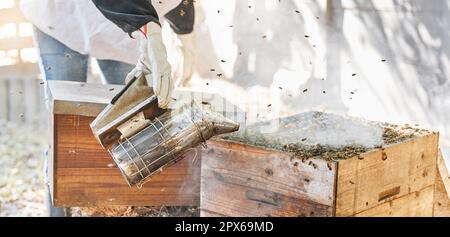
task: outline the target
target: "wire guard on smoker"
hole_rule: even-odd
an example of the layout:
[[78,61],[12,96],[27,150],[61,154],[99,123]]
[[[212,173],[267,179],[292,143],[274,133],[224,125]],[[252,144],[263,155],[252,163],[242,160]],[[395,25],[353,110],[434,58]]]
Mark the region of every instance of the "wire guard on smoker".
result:
[[176,110],[167,112],[149,123],[149,125],[131,137],[123,139],[112,146],[110,153],[125,179],[130,186],[135,185],[139,187],[155,174],[162,171],[166,167],[178,161],[186,151],[213,137],[211,136],[237,131],[240,125],[226,118],[221,114],[206,108],[201,108],[194,103],[187,104]]

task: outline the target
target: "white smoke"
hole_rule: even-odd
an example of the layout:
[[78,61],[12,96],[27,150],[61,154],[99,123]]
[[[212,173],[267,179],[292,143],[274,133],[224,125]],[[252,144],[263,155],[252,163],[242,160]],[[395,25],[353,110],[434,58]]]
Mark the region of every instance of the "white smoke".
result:
[[[377,121],[415,124],[440,131],[444,140],[450,140],[450,114],[444,111],[450,111],[450,44],[450,13],[449,1],[439,0],[428,3],[424,1],[376,1],[360,0],[340,1],[272,0],[250,1],[240,0],[218,1],[199,1],[197,3],[197,22],[193,38],[195,43],[194,52],[195,69],[191,81],[186,85],[194,90],[220,94],[249,114],[247,118],[256,122],[313,110],[357,116]],[[331,7],[327,11],[327,3],[333,3]]]

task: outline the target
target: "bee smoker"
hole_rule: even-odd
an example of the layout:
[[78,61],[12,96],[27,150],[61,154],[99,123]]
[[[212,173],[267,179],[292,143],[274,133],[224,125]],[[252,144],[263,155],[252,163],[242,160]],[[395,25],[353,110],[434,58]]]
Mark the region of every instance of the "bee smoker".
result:
[[[139,187],[155,174],[178,161],[187,150],[205,142],[213,136],[233,132],[239,130],[239,124],[225,118],[222,114],[215,112],[208,108],[200,106],[193,102],[186,104],[174,110],[162,110],[158,108],[156,96],[146,89],[146,82],[144,78],[133,79],[104,110],[91,125],[94,134],[102,145],[110,154],[127,182],[131,186],[135,185]],[[147,95],[142,96],[147,91]]]

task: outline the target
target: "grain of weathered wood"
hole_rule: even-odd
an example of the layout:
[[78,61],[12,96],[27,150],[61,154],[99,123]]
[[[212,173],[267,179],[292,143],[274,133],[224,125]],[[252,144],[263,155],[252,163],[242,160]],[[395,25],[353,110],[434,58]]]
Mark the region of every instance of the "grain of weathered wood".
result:
[[408,193],[404,196],[401,196],[395,199],[387,201],[382,204],[359,213],[353,216],[360,217],[431,217],[433,214],[433,206],[434,184],[421,190]]
[[54,158],[53,185],[54,205],[59,206],[93,206],[116,205],[145,205],[149,206],[158,205],[198,205],[200,189],[200,167],[199,156],[197,162],[193,163],[193,152],[186,154],[184,159],[167,169],[162,173],[156,175],[140,189],[129,187],[107,152],[99,144],[90,131],[89,123],[95,118],[75,115],[54,115]]
[[438,217],[450,217],[450,199],[446,190],[443,182],[439,173],[437,173],[436,176],[436,181],[434,187],[434,201],[433,212],[433,216]]
[[210,141],[208,150],[203,153],[201,195],[201,216],[330,216],[433,216],[434,185],[436,172],[439,135],[431,132],[420,135],[409,140],[380,149],[374,149],[364,154],[334,163],[318,158],[296,159],[290,154],[223,140]]
[[57,181],[57,186],[54,200],[56,205],[60,204],[64,206],[97,206],[120,205],[147,206],[170,206],[175,205],[198,206],[198,196],[199,190],[198,185],[193,185],[189,180],[181,182],[179,177],[184,177],[189,178],[190,174],[179,172],[180,168],[187,165],[186,164],[190,159],[181,160],[179,167],[169,167],[165,172],[155,176],[152,180],[141,189],[134,187],[130,188],[125,184],[123,179],[117,169],[113,168],[98,168],[94,169],[84,168],[72,168],[58,169],[56,173]]
[[441,181],[444,187],[449,199],[450,199],[450,174],[447,169],[444,158],[441,151],[439,149],[439,152],[437,162],[438,165],[437,165]]
[[56,133],[54,125],[55,123],[54,118],[55,120],[55,116],[49,114],[48,119],[48,126],[49,132],[48,130],[49,135],[48,140],[49,147],[48,148],[46,160],[47,164],[46,176],[47,178],[46,182],[49,187],[51,199],[52,204],[55,205],[54,198],[54,190],[55,192],[54,186],[54,182],[55,178],[54,174],[55,162],[54,163],[55,154],[54,156],[55,150],[55,143]]
[[336,216],[351,216],[392,201],[393,200],[402,197],[406,197],[410,194],[418,192],[434,184],[436,171],[436,160],[438,148],[438,134],[430,134],[425,136],[412,139],[412,140],[397,144],[370,152],[362,156],[345,160],[339,162],[338,169],[336,207]]
[[209,141],[209,148],[202,155],[201,216],[331,216],[333,212],[333,203],[335,171],[335,164],[319,158],[314,158],[302,160],[287,154],[244,145],[237,143],[221,141]]

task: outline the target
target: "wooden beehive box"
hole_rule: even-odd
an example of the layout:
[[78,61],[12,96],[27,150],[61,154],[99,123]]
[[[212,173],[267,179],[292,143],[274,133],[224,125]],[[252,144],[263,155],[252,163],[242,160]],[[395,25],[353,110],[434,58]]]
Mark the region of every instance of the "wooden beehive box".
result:
[[[438,146],[439,134],[423,130],[413,129],[396,134],[398,137],[390,137],[394,131],[386,126],[383,131],[383,143],[381,147],[366,150],[362,149],[345,149],[337,157],[333,152],[317,149],[307,152],[295,152],[292,148],[295,143],[302,140],[302,133],[296,137],[291,135],[287,140],[281,141],[276,136],[271,139],[254,139],[265,134],[251,133],[245,131],[232,136],[222,137],[209,142],[208,149],[204,151],[202,157],[201,216],[433,216],[433,210],[437,169]],[[448,205],[448,202],[441,201],[439,205]]]
[[439,152],[437,163],[438,171],[436,175],[435,189],[434,198],[434,205],[433,216],[438,217],[450,217],[450,175],[448,171],[442,154]]
[[[200,151],[197,155],[192,152],[186,154],[184,159],[155,176],[140,189],[135,187],[129,188],[109,154],[104,150],[93,136],[89,125],[115,94],[122,89],[122,86],[103,85],[56,81],[49,81],[47,86],[48,102],[50,109],[50,129],[52,129],[50,139],[50,157],[49,174],[53,204],[57,206],[100,206],[121,205],[144,206],[186,206],[199,205],[200,195]],[[228,105],[221,97],[198,93],[188,92],[176,92],[173,97],[174,101],[171,106],[193,99],[202,102],[206,101],[214,106],[217,111]]]

